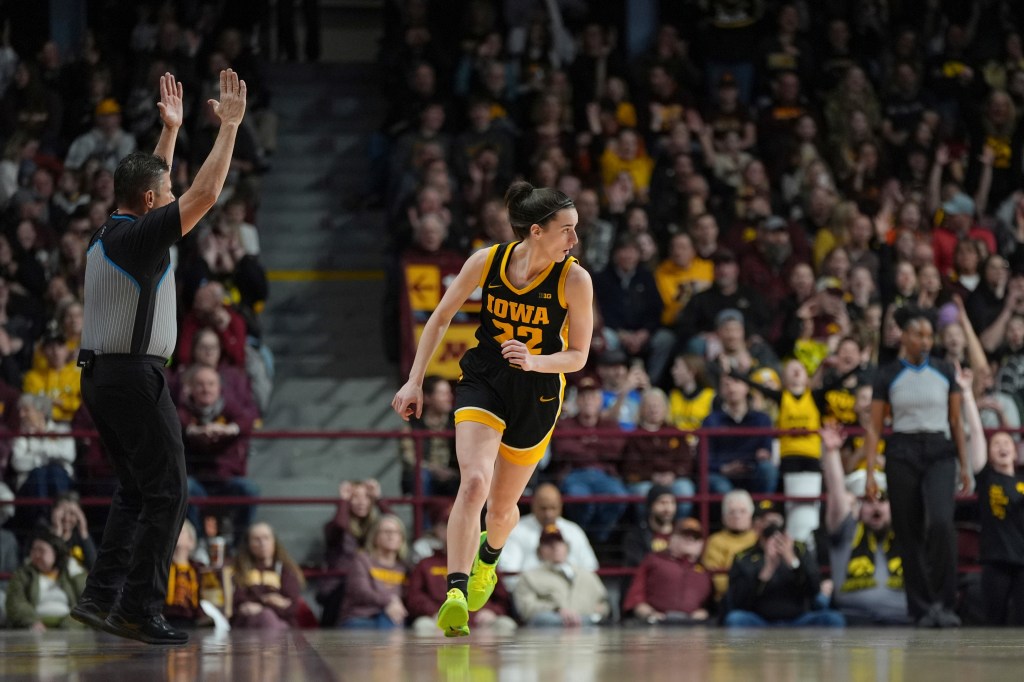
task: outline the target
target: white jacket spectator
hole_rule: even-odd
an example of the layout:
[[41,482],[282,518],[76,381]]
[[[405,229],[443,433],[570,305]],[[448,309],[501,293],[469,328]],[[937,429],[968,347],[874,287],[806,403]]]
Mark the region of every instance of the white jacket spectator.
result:
[[[502,572],[520,573],[539,567],[541,563],[537,553],[542,532],[545,526],[555,524],[569,548],[568,563],[587,571],[595,571],[599,568],[596,556],[584,531],[579,525],[562,517],[562,500],[558,488],[551,484],[542,484],[535,490],[531,506],[532,513],[522,517],[511,533],[502,551],[499,566]],[[512,592],[517,582],[517,576],[505,576],[504,581],[507,589]]]
[[577,627],[597,624],[606,618],[610,612],[607,590],[595,572],[582,569],[568,561],[569,547],[558,530],[547,528],[542,534],[537,552],[541,565],[523,573],[513,593],[515,604],[522,619],[529,625],[536,626]]
[[98,159],[102,167],[114,172],[120,160],[137,149],[135,137],[121,128],[121,107],[114,99],[104,99],[97,104],[95,111],[95,127],[75,139],[70,146],[65,162],[65,167],[78,170],[91,158]]
[[[14,439],[11,460],[11,466],[16,475],[15,491],[19,489],[34,469],[45,467],[51,463],[59,463],[71,478],[74,474],[73,465],[76,455],[75,442],[73,438],[60,436],[42,438],[37,437],[20,436]],[[42,396],[26,394],[19,399],[22,428],[25,432],[36,433],[58,433],[58,426],[47,416],[50,412],[49,400]]]

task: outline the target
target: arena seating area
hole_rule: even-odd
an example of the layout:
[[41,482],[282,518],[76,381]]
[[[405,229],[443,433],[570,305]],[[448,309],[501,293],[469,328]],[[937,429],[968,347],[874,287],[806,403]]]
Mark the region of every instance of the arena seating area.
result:
[[[597,576],[590,612],[596,622],[649,620],[633,580],[680,535],[702,544],[679,555],[699,560],[708,591],[686,619],[714,622],[727,611],[726,585],[732,559],[707,551],[732,535],[753,541],[776,513],[823,580],[808,609],[826,611],[831,599],[829,498],[864,496],[865,441],[876,368],[898,357],[900,309],[923,309],[935,320],[935,354],[962,367],[985,432],[1011,432],[1018,466],[1024,397],[1024,7],[1012,2],[706,0],[616,1],[386,0],[378,70],[387,114],[364,144],[373,172],[349,192],[364,211],[382,216],[387,266],[378,314],[396,389],[409,370],[419,332],[465,259],[479,249],[514,239],[503,202],[504,191],[517,178],[566,192],[579,211],[577,258],[594,278],[596,321],[588,366],[569,379],[561,419],[521,508],[532,524],[498,566],[508,572],[487,625],[536,624],[520,576],[536,568],[538,549],[564,540],[576,571]],[[125,153],[154,148],[159,132],[158,77],[171,71],[184,86],[186,120],[171,163],[175,195],[185,191],[212,145],[218,123],[209,106],[222,68],[234,68],[248,84],[249,108],[222,200],[175,251],[180,341],[166,373],[186,433],[193,538],[178,571],[191,567],[195,594],[168,596],[176,617],[204,624],[199,596],[232,616],[233,567],[245,556],[260,504],[334,504],[335,518],[324,518],[324,556],[278,563],[310,581],[284,619],[290,626],[426,626],[444,563],[444,528],[459,478],[453,438],[452,391],[480,309],[471,302],[457,316],[427,374],[423,417],[392,430],[354,423],[338,435],[267,431],[261,422],[273,395],[274,363],[261,338],[267,300],[274,295],[260,254],[260,203],[276,189],[262,180],[277,147],[273,93],[266,87],[268,8],[235,11],[247,3],[107,3],[123,11],[110,23],[91,7],[85,31],[57,41],[30,10],[0,19],[0,390],[0,587],[27,559],[42,537],[81,572],[92,560],[115,479],[82,402],[76,358],[81,334],[85,255],[92,234],[115,208],[112,173]],[[261,499],[245,468],[252,438],[372,437],[403,470],[394,490],[372,480],[339,481],[338,498]],[[980,596],[978,498],[966,489],[956,497],[959,552],[958,613],[966,624],[985,622]],[[238,424],[238,434],[210,448],[189,436],[209,423]],[[811,392],[819,420],[793,420],[789,398]],[[835,456],[845,490],[829,490],[826,461]],[[219,387],[212,401],[191,390],[207,376]],[[729,501],[743,505],[742,522],[730,518]],[[297,58],[285,40],[276,58]],[[402,534],[399,548],[387,544],[389,530]],[[819,436],[818,422],[840,430]]]

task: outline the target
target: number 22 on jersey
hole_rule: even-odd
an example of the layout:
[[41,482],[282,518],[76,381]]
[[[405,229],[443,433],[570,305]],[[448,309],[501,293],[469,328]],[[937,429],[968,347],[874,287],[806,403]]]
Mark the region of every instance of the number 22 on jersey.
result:
[[540,354],[541,350],[540,346],[542,339],[542,329],[535,327],[521,325],[513,329],[513,325],[499,320],[493,320],[493,324],[503,332],[495,338],[499,344],[516,337],[523,339],[529,339],[524,342],[531,354]]

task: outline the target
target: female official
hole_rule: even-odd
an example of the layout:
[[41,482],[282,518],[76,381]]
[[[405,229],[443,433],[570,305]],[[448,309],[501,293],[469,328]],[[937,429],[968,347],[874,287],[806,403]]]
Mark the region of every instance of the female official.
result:
[[887,438],[885,469],[898,554],[902,557],[909,614],[919,627],[957,627],[961,623],[953,610],[956,593],[957,568],[956,540],[953,526],[958,458],[960,463],[961,490],[969,493],[972,481],[961,417],[962,392],[956,380],[954,368],[947,362],[929,356],[933,343],[933,325],[927,313],[917,308],[903,307],[896,311],[895,320],[902,331],[899,359],[879,369],[874,385],[870,426],[866,432],[864,448],[867,460],[865,493],[871,500],[878,496],[878,488],[874,476],[877,447],[887,407],[892,411],[892,434]]
[[[562,192],[518,182],[510,186],[505,199],[510,221],[519,241],[497,245],[471,255],[424,327],[408,381],[392,400],[392,407],[405,421],[422,411],[422,384],[427,365],[456,312],[479,286],[482,293],[481,321],[476,336],[479,345],[466,353],[460,364],[462,375],[455,390],[456,453],[462,478],[448,525],[448,595],[438,614],[438,625],[447,637],[468,636],[468,613],[484,606],[497,581],[494,567],[505,541],[519,519],[518,501],[545,451],[560,412],[565,381],[563,374],[578,371],[585,365],[591,341],[593,321],[591,277],[568,254],[578,241],[575,229],[579,217],[572,201]],[[487,502],[486,533],[480,534],[480,512]]]

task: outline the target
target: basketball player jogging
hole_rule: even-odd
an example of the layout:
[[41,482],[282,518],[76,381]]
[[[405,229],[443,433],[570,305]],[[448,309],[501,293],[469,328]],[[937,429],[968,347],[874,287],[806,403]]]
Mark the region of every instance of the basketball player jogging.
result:
[[[436,622],[447,638],[469,635],[469,612],[483,608],[497,584],[496,565],[502,547],[519,519],[518,502],[548,444],[560,412],[566,374],[582,369],[587,360],[593,329],[593,290],[590,275],[568,254],[577,243],[578,214],[571,199],[559,191],[518,182],[510,187],[505,198],[511,225],[519,241],[500,244],[470,256],[424,327],[407,383],[396,393],[391,406],[405,420],[422,412],[422,385],[426,368],[456,312],[479,286],[482,294],[481,322],[476,334],[478,344],[461,359],[462,374],[455,391],[456,450],[462,479],[448,524],[448,552],[447,599],[440,608]],[[486,531],[480,534],[480,514],[486,501]]]

